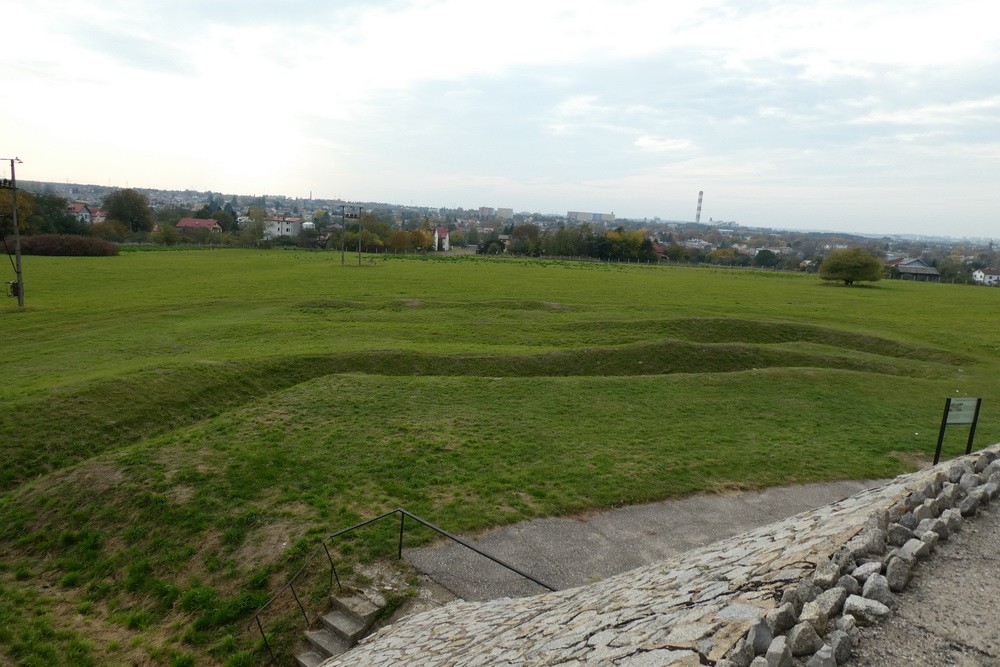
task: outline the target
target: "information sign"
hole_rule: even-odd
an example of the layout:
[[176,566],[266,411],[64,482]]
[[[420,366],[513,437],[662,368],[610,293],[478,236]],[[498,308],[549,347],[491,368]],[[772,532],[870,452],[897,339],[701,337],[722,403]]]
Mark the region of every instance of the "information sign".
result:
[[960,398],[947,398],[942,419],[934,460],[935,465],[939,462],[945,433],[946,426],[953,424],[969,424],[970,428],[965,454],[971,454],[973,442],[982,400],[981,398],[974,398],[962,397]]

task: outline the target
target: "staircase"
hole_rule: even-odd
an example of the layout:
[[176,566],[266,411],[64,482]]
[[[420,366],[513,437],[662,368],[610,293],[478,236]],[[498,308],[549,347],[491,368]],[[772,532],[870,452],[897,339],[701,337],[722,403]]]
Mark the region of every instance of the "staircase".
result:
[[378,599],[374,601],[360,593],[332,598],[333,607],[331,611],[322,617],[318,628],[305,631],[305,638],[309,648],[295,655],[297,665],[301,667],[316,667],[329,658],[343,653],[356,644],[359,639],[366,635],[379,616],[384,600]]

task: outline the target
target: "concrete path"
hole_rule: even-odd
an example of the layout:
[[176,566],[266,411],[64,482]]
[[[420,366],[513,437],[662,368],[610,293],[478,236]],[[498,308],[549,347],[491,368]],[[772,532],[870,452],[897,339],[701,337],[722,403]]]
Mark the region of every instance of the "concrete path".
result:
[[905,665],[912,667],[937,667],[941,665],[957,665],[963,667],[1000,667],[1000,624],[997,620],[997,612],[1000,608],[1000,509],[996,501],[972,520],[965,521],[961,531],[940,544],[929,559],[917,566],[914,577],[905,591],[897,595],[892,615],[881,625],[863,629],[860,643],[850,664],[883,667]]
[[[584,518],[547,518],[526,522],[493,531],[472,542],[481,549],[559,589],[563,589],[597,581],[775,521],[837,501],[880,483],[874,480],[825,483],[767,489],[763,491],[689,497],[684,499],[625,507]],[[444,540],[431,547],[405,550],[405,556],[417,569],[462,599],[476,601],[536,594],[545,590],[456,543]]]

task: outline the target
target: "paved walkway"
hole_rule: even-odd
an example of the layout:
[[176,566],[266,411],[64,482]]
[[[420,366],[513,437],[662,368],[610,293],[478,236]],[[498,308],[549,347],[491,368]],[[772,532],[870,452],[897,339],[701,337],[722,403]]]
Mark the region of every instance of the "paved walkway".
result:
[[[522,523],[493,531],[472,542],[477,546],[560,590],[589,583],[648,564],[659,562],[676,555],[802,512],[826,505],[876,485],[880,481],[847,481],[765,489],[759,492],[707,495],[620,508],[580,519],[546,518]],[[405,556],[416,568],[459,597],[473,602],[541,593],[545,590],[455,543],[442,541],[432,547],[406,550]]]

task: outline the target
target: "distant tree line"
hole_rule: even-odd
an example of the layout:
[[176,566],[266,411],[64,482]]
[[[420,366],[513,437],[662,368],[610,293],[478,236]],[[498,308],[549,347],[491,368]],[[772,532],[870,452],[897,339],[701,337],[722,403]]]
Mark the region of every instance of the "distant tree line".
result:
[[585,257],[613,260],[646,261],[657,261],[659,256],[653,243],[644,229],[627,230],[622,227],[603,232],[595,232],[589,224],[573,225],[561,224],[554,229],[543,229],[532,223],[522,223],[515,225],[509,225],[501,232],[491,232],[479,241],[476,251],[481,254],[500,254],[504,252],[520,256]]

